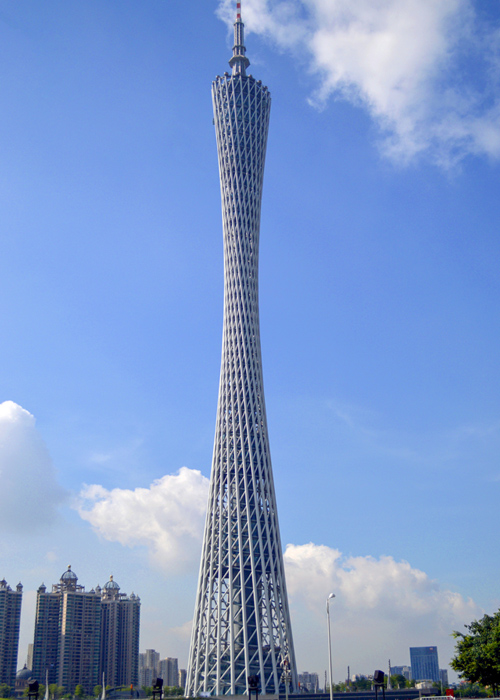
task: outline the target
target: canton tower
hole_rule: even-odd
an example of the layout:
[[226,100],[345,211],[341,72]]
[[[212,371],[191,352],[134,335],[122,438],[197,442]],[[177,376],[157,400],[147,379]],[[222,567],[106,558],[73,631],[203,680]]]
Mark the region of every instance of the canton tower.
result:
[[261,693],[278,693],[287,673],[292,689],[298,690],[297,677],[273,480],[264,397],[258,308],[258,255],[262,188],[271,99],[268,89],[246,72],[250,62],[245,54],[244,31],[240,5],[237,1],[233,54],[229,62],[233,73],[215,77],[212,91],[221,191],[224,247],[224,308],[222,354],[217,417],[208,505],[186,683],[186,696],[247,694],[249,676],[259,676]]

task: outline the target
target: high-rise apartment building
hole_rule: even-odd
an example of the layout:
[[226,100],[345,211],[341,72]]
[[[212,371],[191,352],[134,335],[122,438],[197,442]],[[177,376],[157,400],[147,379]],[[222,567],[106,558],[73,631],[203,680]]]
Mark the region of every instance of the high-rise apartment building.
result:
[[31,644],[28,644],[27,658],[26,665],[29,670],[31,670],[33,665],[33,643],[29,643]]
[[83,586],[78,584],[78,578],[69,566],[61,577],[59,583],[52,586],[52,591],[48,592],[43,584],[38,588],[35,624],[33,658],[33,677],[44,683],[48,673],[49,684],[56,683],[72,693],[77,685],[82,685],[86,692],[91,692],[99,682],[100,618],[100,596],[93,590],[86,593]]
[[139,655],[139,686],[151,686],[157,677],[162,678],[164,687],[171,687],[179,685],[180,674],[184,672],[184,683],[186,672],[178,669],[178,659],[170,657],[160,660],[160,654],[153,649],[149,649]]
[[83,586],[78,585],[76,576],[69,568],[61,580],[59,617],[60,621],[59,633],[58,684],[71,692],[80,684],[88,694],[100,681],[99,664],[100,658],[101,628],[101,605],[100,596],[93,590],[86,592]]
[[105,684],[114,687],[139,685],[139,646],[140,624],[140,598],[133,593],[129,597],[124,593],[120,593],[120,588],[111,575],[109,580],[100,591],[101,595],[101,645],[100,666],[101,672],[104,676]]
[[40,682],[44,682],[48,673],[48,684],[58,683],[60,623],[60,592],[49,593],[43,582],[37,592],[37,601],[36,608],[32,663],[32,676]]
[[14,591],[3,578],[0,582],[0,683],[6,683],[14,692],[16,679],[21,609],[23,587],[19,582]]
[[258,302],[258,258],[262,189],[271,100],[267,87],[246,72],[249,62],[246,53],[240,3],[237,1],[233,53],[229,63],[233,73],[217,77],[212,86],[212,93],[221,190],[224,250],[224,309],[222,354],[218,405],[209,497],[186,684],[186,695],[234,695],[248,692],[247,677],[259,675],[261,694],[278,694],[284,665],[289,664],[292,690],[297,691],[298,685],[272,471],[264,396]]
[[87,693],[93,692],[94,686],[101,684],[103,672],[106,685],[138,684],[138,660],[140,599],[132,594],[129,598],[121,593],[118,585],[111,579],[102,590],[98,587],[88,592],[79,583],[76,575],[69,566],[57,584],[53,585],[50,593],[43,584],[38,588],[33,651],[33,661],[32,676],[44,683],[48,673],[48,682],[64,687],[67,692],[73,692],[77,685],[81,685]]
[[141,687],[145,686],[150,687],[154,682],[155,678],[159,676],[159,672],[160,654],[153,649],[147,649],[146,652],[139,654],[139,686]]
[[179,680],[178,659],[176,658],[167,657],[159,662],[159,675],[163,680],[165,686],[173,687],[178,685]]
[[411,673],[412,679],[417,681],[422,680],[428,680],[440,682],[440,676],[437,647],[410,647],[410,657]]

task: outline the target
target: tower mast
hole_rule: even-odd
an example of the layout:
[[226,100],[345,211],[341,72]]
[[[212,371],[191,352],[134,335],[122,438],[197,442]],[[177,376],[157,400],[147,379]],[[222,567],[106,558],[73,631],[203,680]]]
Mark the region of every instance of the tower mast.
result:
[[259,675],[261,694],[278,693],[285,658],[290,670],[292,690],[298,690],[297,676],[270,454],[263,385],[258,296],[258,259],[262,189],[271,100],[269,90],[245,72],[249,65],[244,44],[244,26],[238,1],[234,31],[234,44],[230,61],[232,75],[217,76],[212,85],[212,91],[221,191],[224,250],[224,315],[220,382],[210,488],[186,685],[186,696],[195,696],[201,693],[234,695],[248,693],[247,678]]
[[244,45],[244,25],[241,18],[241,2],[237,2],[237,9],[236,20],[234,24],[234,39],[233,54],[229,62],[232,69],[232,76],[239,75],[246,76],[246,68],[249,66],[250,62],[246,55],[246,48]]

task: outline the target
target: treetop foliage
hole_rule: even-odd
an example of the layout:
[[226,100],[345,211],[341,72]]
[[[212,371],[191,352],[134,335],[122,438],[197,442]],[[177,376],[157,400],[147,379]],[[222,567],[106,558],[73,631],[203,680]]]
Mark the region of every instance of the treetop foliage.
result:
[[494,695],[497,695],[500,688],[500,609],[492,616],[486,615],[481,619],[465,626],[469,633],[462,633],[455,631],[453,635],[457,641],[455,649],[456,653],[450,664],[453,669],[458,672],[460,677],[465,679],[471,683],[479,683],[485,686],[489,686],[493,689]]

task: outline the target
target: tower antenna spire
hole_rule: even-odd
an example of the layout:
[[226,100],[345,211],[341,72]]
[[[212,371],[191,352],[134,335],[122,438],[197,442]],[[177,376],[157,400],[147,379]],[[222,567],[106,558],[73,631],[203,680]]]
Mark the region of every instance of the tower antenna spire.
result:
[[232,75],[246,75],[246,69],[250,64],[250,60],[245,56],[246,48],[244,45],[244,25],[241,18],[241,0],[237,0],[236,5],[236,19],[234,25],[234,39],[233,54],[229,62],[232,69]]

